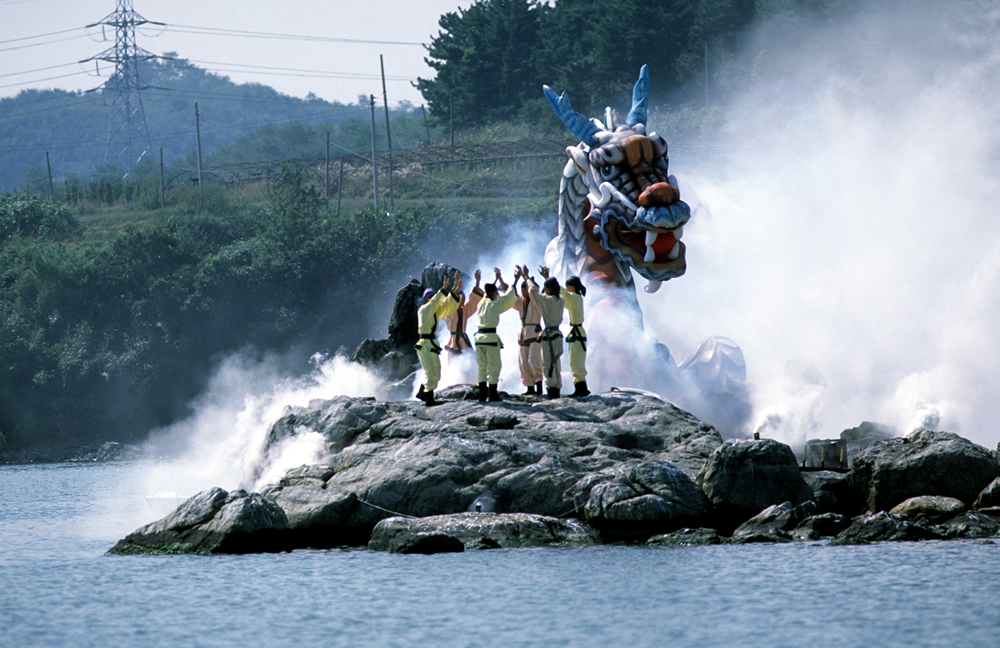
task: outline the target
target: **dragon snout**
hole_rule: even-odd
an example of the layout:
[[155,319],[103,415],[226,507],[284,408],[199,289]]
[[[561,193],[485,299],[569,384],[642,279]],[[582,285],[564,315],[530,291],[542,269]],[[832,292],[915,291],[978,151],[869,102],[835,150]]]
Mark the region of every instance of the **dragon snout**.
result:
[[646,208],[662,206],[667,206],[679,200],[679,191],[667,182],[657,182],[645,188],[639,196],[638,201],[641,206]]

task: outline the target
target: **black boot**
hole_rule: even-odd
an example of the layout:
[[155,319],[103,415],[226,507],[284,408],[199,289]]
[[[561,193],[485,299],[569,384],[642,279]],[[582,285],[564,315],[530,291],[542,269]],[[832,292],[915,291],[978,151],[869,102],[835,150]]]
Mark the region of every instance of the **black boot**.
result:
[[547,395],[548,399],[556,399],[560,397],[560,387],[549,387],[547,390]]
[[440,402],[434,400],[434,395],[433,390],[425,390],[425,396],[424,400],[427,407],[435,406],[440,404]]
[[528,385],[524,394],[525,396],[530,395],[535,395],[536,393],[534,385]]
[[422,384],[417,392],[416,397],[420,400],[427,402],[427,392],[424,385]]
[[590,395],[590,393],[587,387],[586,381],[582,381],[574,383],[575,390],[571,397],[584,397]]
[[540,381],[535,383],[535,394],[541,396],[544,392],[543,393],[542,382]]
[[487,382],[480,382],[478,386],[479,390],[478,400],[481,402],[486,402],[488,394],[487,386]]
[[489,396],[488,400],[491,402],[499,402],[501,399],[498,392],[498,384],[490,384],[489,387]]

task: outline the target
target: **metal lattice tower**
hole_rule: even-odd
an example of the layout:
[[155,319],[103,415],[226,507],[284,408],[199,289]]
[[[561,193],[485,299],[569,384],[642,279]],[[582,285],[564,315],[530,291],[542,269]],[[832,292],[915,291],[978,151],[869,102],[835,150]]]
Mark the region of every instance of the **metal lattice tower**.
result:
[[135,38],[135,28],[145,24],[164,25],[147,20],[133,10],[133,0],[117,0],[117,10],[98,22],[86,27],[113,27],[115,32],[114,46],[88,60],[109,62],[115,66],[114,72],[100,88],[106,103],[113,107],[105,153],[105,163],[113,162],[122,168],[126,176],[130,174],[133,166],[152,149],[146,124],[140,91],[146,89],[141,86],[138,71],[139,60],[149,60],[158,57],[137,46]]

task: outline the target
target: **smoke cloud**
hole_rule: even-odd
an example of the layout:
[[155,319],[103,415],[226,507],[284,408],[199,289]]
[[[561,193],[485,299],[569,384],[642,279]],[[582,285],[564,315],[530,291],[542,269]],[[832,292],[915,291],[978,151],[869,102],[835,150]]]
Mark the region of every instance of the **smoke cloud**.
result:
[[[149,470],[146,491],[151,495],[176,495],[184,498],[213,486],[254,490],[276,481],[290,469],[304,464],[319,463],[325,458],[325,440],[317,433],[298,435],[265,452],[265,441],[270,427],[291,407],[305,407],[314,399],[327,399],[338,395],[384,397],[388,385],[373,372],[341,356],[313,356],[313,370],[304,376],[289,376],[284,358],[274,355],[257,357],[242,354],[229,357],[218,367],[205,393],[193,405],[194,415],[165,429],[152,432],[147,446],[151,454],[163,458]],[[254,480],[258,467],[267,465],[267,471]]]
[[997,168],[1000,157],[998,118],[1000,44],[995,37],[1000,16],[996,3],[901,3],[870,10],[836,24],[797,25],[795,36],[773,24],[763,25],[746,52],[754,83],[726,106],[723,131],[695,147],[671,139],[669,123],[650,124],[672,144],[671,167],[695,213],[685,232],[689,268],[686,277],[666,283],[658,294],[640,296],[648,327],[659,333],[679,358],[694,350],[708,334],[732,337],[744,350],[754,405],[754,428],[789,443],[833,436],[868,419],[892,425],[902,433],[924,426],[953,431],[990,448],[998,443],[1000,340],[992,333],[1000,314],[1000,232]]

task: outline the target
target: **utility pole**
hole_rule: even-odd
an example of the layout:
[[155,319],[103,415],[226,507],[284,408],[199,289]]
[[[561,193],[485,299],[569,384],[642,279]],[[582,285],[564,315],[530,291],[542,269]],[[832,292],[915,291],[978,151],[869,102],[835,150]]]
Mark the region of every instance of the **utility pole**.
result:
[[53,185],[52,172],[50,163],[49,152],[46,151],[45,155],[48,173],[48,178],[50,193],[50,198],[54,198],[54,192]]
[[449,119],[450,141],[451,148],[454,149],[454,123],[453,116],[454,118],[453,107],[453,96],[449,96]]
[[370,95],[371,123],[371,142],[373,181],[373,188],[374,206],[378,208],[378,181],[376,155],[376,138],[374,113],[375,101],[374,95]]
[[200,133],[200,118],[197,101],[195,103],[196,130],[197,152],[197,169],[198,187],[202,188],[202,151]]
[[327,216],[329,216],[330,206],[329,193],[330,167],[330,132],[327,130],[326,137],[326,147],[325,170],[325,179],[324,194],[326,205],[326,210]]
[[428,146],[430,146],[431,141],[430,137],[429,128],[427,120],[427,117],[425,109],[424,104],[421,104],[422,118],[423,116],[423,123],[425,127],[426,135],[426,141]]
[[105,102],[110,102],[113,108],[105,154],[105,162],[116,162],[124,171],[126,176],[131,175],[132,167],[148,153],[151,147],[140,91],[144,89],[141,85],[138,72],[138,63],[158,57],[136,45],[135,28],[144,24],[164,25],[164,23],[149,21],[134,11],[132,0],[117,0],[116,11],[86,28],[101,26],[103,35],[105,26],[114,28],[115,37],[114,46],[95,56],[80,62],[94,61],[99,71],[99,60],[112,63],[115,69],[105,83],[97,89],[101,89]]
[[392,150],[391,139],[391,133],[386,88],[383,57],[380,53],[380,64],[383,92],[383,99],[386,123],[388,159],[389,191],[390,211],[394,210],[393,185]]
[[339,218],[341,214],[341,199],[343,183],[344,160],[344,156],[343,152],[340,156],[339,175],[338,185],[337,208],[337,217]]
[[163,209],[165,205],[165,190],[164,173],[163,150],[161,146],[159,150],[160,172],[160,208]]

